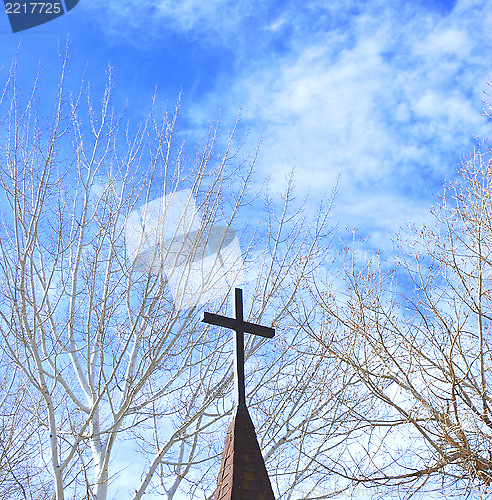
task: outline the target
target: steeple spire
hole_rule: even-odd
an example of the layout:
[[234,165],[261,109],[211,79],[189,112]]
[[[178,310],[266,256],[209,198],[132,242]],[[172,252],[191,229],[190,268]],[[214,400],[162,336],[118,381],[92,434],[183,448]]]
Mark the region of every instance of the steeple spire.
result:
[[210,324],[229,328],[234,330],[234,362],[236,406],[233,419],[228,428],[224,450],[214,500],[275,500],[272,488],[258,442],[254,426],[247,410],[245,392],[244,365],[244,332],[250,333],[269,338],[274,337],[275,329],[243,321],[243,311],[242,290],[236,287],[234,304],[235,312],[235,319],[205,312],[202,321]]

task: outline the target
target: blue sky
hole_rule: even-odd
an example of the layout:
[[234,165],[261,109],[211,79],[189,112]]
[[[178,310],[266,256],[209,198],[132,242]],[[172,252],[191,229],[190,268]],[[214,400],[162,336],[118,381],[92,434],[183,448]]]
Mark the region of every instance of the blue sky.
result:
[[273,190],[280,190],[287,172],[295,165],[298,190],[315,202],[331,191],[339,177],[339,191],[333,218],[342,227],[357,227],[362,235],[370,234],[373,247],[387,246],[395,232],[410,219],[421,222],[443,179],[453,177],[461,158],[472,151],[476,137],[487,137],[491,125],[482,112],[492,68],[492,15],[491,2],[471,0],[455,1],[298,1],[163,0],[80,0],[79,5],[63,17],[27,31],[11,34],[6,14],[0,17],[1,66],[4,74],[20,45],[20,72],[27,86],[41,61],[43,68],[42,84],[45,91],[54,87],[59,66],[58,45],[71,40],[71,76],[74,86],[85,68],[95,94],[104,87],[108,63],[113,66],[116,105],[129,101],[128,117],[141,120],[157,85],[160,102],[172,106],[180,90],[184,91],[182,128],[190,138],[203,133],[208,122],[221,114],[225,128],[230,127],[241,108],[242,130],[251,129],[253,141],[262,133],[263,142],[257,176],[269,176]]
[[370,235],[370,247],[389,248],[396,232],[410,220],[421,222],[445,178],[453,178],[461,158],[472,151],[477,138],[488,137],[492,124],[483,114],[483,101],[492,90],[487,84],[492,75],[492,2],[472,0],[445,1],[321,0],[233,0],[83,0],[67,14],[47,24],[12,35],[6,14],[0,15],[0,78],[3,82],[20,43],[19,72],[25,88],[30,86],[40,62],[43,68],[41,83],[47,97],[56,90],[60,61],[57,49],[71,39],[70,83],[75,89],[85,68],[95,96],[104,88],[108,63],[113,66],[116,106],[123,106],[128,99],[128,118],[142,121],[157,86],[159,102],[172,108],[181,89],[184,93],[181,129],[192,140],[205,132],[208,123],[221,113],[225,130],[231,127],[240,108],[242,119],[240,133],[250,130],[252,144],[262,134],[262,146],[257,170],[258,182],[269,176],[272,190],[281,191],[287,174],[295,164],[297,189],[314,204],[331,192],[339,178],[338,194],[332,217],[343,236],[344,227],[357,227],[361,235]]
[[78,6],[62,17],[31,30],[11,34],[6,14],[0,17],[1,66],[4,74],[20,45],[20,73],[28,85],[41,61],[43,68],[42,84],[44,89],[54,88],[59,65],[58,46],[71,38],[71,76],[74,86],[85,68],[95,94],[104,87],[108,63],[113,66],[116,104],[123,106],[128,99],[128,117],[141,120],[157,85],[160,102],[172,106],[180,90],[184,92],[181,129],[191,138],[204,132],[207,124],[221,113],[225,128],[230,127],[241,108],[242,131],[249,129],[255,141],[261,132],[263,140],[257,177],[269,176],[272,189],[280,190],[287,172],[295,165],[298,190],[315,202],[331,191],[339,177],[339,190],[333,218],[341,227],[358,228],[361,235],[370,234],[373,247],[388,246],[395,232],[410,219],[421,222],[443,179],[453,177],[461,158],[473,150],[475,138],[487,137],[491,124],[483,115],[483,101],[492,69],[492,3],[474,0],[446,1],[311,1],[149,0],[80,0]]

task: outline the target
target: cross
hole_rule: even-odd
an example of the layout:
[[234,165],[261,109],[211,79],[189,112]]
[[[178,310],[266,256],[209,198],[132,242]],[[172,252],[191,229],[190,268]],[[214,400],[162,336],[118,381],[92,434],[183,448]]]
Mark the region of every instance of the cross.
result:
[[238,407],[246,407],[245,390],[244,363],[244,333],[256,334],[268,338],[274,337],[275,329],[243,321],[243,310],[242,289],[236,288],[234,297],[235,319],[223,316],[206,312],[203,313],[202,322],[218,326],[229,328],[235,330],[234,343],[235,390],[236,402]]

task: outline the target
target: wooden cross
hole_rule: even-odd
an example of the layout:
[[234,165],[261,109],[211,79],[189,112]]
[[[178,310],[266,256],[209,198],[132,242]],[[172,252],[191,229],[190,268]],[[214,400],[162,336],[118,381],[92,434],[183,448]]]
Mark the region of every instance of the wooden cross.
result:
[[243,311],[242,290],[236,287],[234,299],[235,319],[219,315],[206,312],[203,313],[202,322],[218,326],[229,328],[235,330],[234,343],[235,393],[237,406],[241,407],[246,406],[245,391],[244,360],[244,333],[256,334],[268,338],[274,337],[275,329],[243,321]]

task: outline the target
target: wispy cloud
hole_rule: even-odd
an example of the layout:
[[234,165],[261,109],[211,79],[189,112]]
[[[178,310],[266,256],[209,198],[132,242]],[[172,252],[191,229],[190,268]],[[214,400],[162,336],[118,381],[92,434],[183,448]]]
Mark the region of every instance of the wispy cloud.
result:
[[[340,174],[337,217],[349,225],[364,225],[364,230],[392,232],[412,217],[405,206],[417,211],[430,203],[430,191],[435,192],[446,176],[453,176],[462,155],[473,147],[473,135],[486,136],[489,124],[482,115],[482,100],[492,58],[488,55],[491,39],[488,29],[490,17],[486,7],[475,2],[459,2],[451,12],[441,12],[424,8],[385,8],[368,3],[362,10],[353,13],[351,21],[326,31],[316,23],[318,30],[289,38],[290,49],[274,58],[271,54],[245,64],[233,77],[223,79],[221,86],[209,95],[210,105],[235,110],[242,106],[244,120],[252,127],[262,125],[264,137],[262,158],[265,172],[271,176],[273,185],[282,183],[286,173],[295,161],[298,176],[298,185],[312,193],[313,198],[332,187]],[[316,14],[312,12],[286,12],[270,25],[272,32],[286,31],[300,15],[306,17],[299,23],[307,27],[307,16]],[[207,113],[202,104],[197,116]],[[318,4],[318,16],[323,6]]]
[[143,2],[136,0],[121,0],[117,2],[102,0],[86,0],[83,7],[105,31],[137,45],[144,43],[152,44],[168,36],[185,35],[191,38],[221,45],[227,42],[233,33],[240,34],[242,25],[245,20],[255,15],[262,6],[250,0],[239,2],[229,0],[211,0],[204,2],[197,0],[150,0]]
[[304,191],[310,190],[313,199],[331,190],[340,175],[340,186],[335,217],[350,226],[363,224],[367,232],[385,231],[389,234],[405,222],[410,214],[403,207],[423,208],[431,202],[429,192],[438,190],[440,182],[453,174],[462,156],[473,147],[473,135],[486,136],[489,124],[482,115],[482,100],[492,61],[490,54],[492,23],[487,2],[463,0],[454,3],[418,3],[373,1],[362,3],[354,1],[262,2],[221,0],[201,1],[150,0],[144,4],[135,0],[123,0],[119,3],[87,0],[86,9],[98,10],[99,19],[121,36],[131,36],[144,47],[170,36],[184,37],[203,48],[210,44],[229,54],[228,63],[217,67],[212,86],[194,102],[184,102],[190,121],[200,127],[221,109],[226,122],[231,121],[240,107],[245,127],[263,130],[262,166],[274,189],[279,188],[292,165],[296,165],[298,187]]

